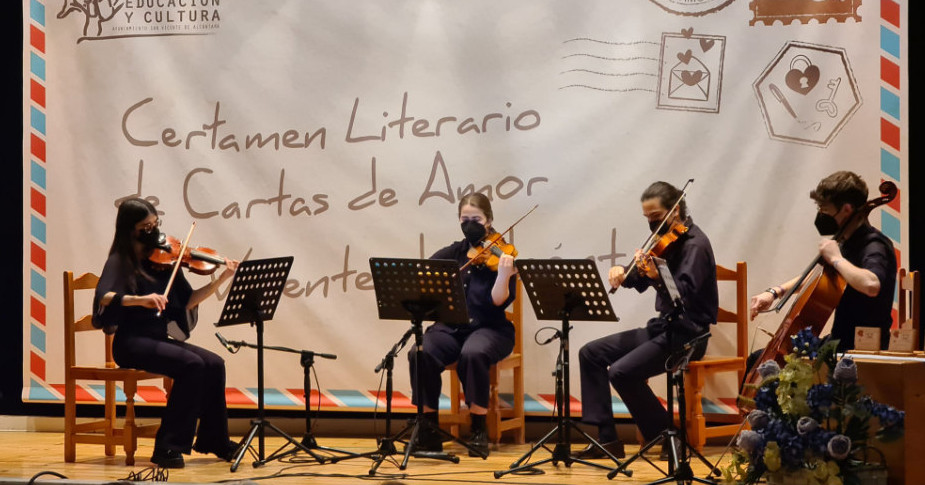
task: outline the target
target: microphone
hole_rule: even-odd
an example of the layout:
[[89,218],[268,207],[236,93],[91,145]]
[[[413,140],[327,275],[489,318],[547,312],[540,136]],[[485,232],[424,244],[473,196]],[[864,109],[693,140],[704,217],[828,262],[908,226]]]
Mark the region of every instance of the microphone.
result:
[[238,347],[234,346],[225,339],[220,333],[216,332],[215,334],[218,339],[223,346],[231,353],[236,353],[238,349]]

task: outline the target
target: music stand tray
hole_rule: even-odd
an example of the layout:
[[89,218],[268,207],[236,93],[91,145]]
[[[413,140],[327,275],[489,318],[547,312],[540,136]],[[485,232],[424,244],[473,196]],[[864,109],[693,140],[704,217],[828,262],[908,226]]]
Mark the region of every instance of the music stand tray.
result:
[[245,453],[249,451],[254,438],[258,437],[258,450],[253,467],[259,467],[274,459],[279,458],[278,452],[269,457],[265,456],[265,429],[269,428],[295,446],[322,463],[325,459],[265,419],[264,392],[264,345],[263,340],[264,322],[273,318],[292,265],[294,256],[283,257],[240,262],[235,274],[219,320],[214,324],[218,327],[247,323],[256,326],[257,342],[258,415],[246,437],[239,445],[239,449],[231,466],[231,472],[236,471]]
[[[538,320],[561,320],[562,326],[555,336],[561,341],[556,371],[556,395],[557,425],[545,435],[526,453],[506,470],[493,472],[496,479],[506,474],[530,469],[550,461],[554,466],[561,462],[569,468],[573,462],[604,469],[610,471],[610,467],[573,457],[571,453],[570,431],[575,430],[616,463],[621,462],[605,449],[599,443],[577,426],[570,416],[569,340],[570,320],[617,322],[619,318],[615,314],[597,268],[592,260],[582,259],[552,259],[546,260],[518,259],[515,264]],[[538,449],[547,448],[545,443],[556,435],[556,444],[549,458],[529,463],[524,463]],[[626,476],[631,476],[631,471],[625,471]]]
[[[386,258],[370,258],[370,265],[375,291],[379,318],[385,320],[410,320],[412,325],[410,330],[414,336],[417,373],[420,377],[423,358],[423,321],[439,321],[449,324],[468,324],[469,320],[458,262],[450,260]],[[405,443],[404,458],[398,467],[405,470],[410,456],[439,459],[458,463],[459,457],[449,453],[418,451],[414,450],[419,435],[425,427],[457,442],[484,459],[488,456],[461,439],[455,437],[423,418],[423,399],[418,399],[416,416],[410,421],[409,425],[395,435],[381,440],[376,462],[370,471],[370,475],[374,474],[379,465],[395,450],[393,443],[397,441]],[[415,395],[421,397],[420,389],[415,389]],[[417,385],[421,386],[421,379],[417,379]]]

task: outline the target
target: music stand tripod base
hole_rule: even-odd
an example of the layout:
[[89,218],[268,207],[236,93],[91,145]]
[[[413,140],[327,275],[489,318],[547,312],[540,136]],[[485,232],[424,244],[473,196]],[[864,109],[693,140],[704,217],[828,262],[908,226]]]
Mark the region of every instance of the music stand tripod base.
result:
[[[571,432],[576,431],[589,441],[592,447],[601,451],[615,463],[619,465],[620,461],[589,435],[577,426],[570,416],[569,342],[570,320],[600,321],[619,321],[614,313],[598,271],[593,261],[583,259],[573,260],[537,260],[525,259],[515,263],[538,320],[561,320],[562,325],[556,336],[560,342],[559,355],[556,368],[556,399],[557,425],[535,444],[506,470],[494,472],[494,477],[499,478],[506,474],[529,470],[546,463],[557,465],[560,461],[569,467],[574,463],[610,470],[607,466],[571,456]],[[546,443],[556,435],[556,442],[550,457],[535,462],[525,463],[539,448],[548,449]],[[622,470],[626,476],[632,476],[632,471]]]
[[231,466],[231,472],[236,471],[245,454],[249,451],[253,454],[251,444],[254,438],[258,438],[257,460],[252,464],[256,468],[284,455],[280,452],[286,445],[267,457],[265,453],[265,432],[268,428],[323,464],[324,458],[303,445],[298,441],[265,419],[264,394],[264,345],[263,340],[264,322],[273,318],[282,294],[294,257],[284,257],[240,262],[236,271],[222,312],[215,326],[225,326],[246,323],[256,326],[257,342],[258,416],[252,422],[252,426],[244,440],[239,445],[239,449]]
[[[458,263],[453,260],[382,258],[370,258],[370,265],[380,319],[411,321],[409,332],[414,338],[415,363],[418,376],[422,375],[423,351],[423,321],[439,321],[449,324],[465,324],[469,321]],[[486,459],[487,455],[463,440],[455,437],[424,418],[423,399],[418,399],[416,414],[406,427],[393,436],[382,439],[377,453],[367,454],[376,460],[369,473],[373,475],[384,460],[395,451],[394,442],[405,442],[405,448],[399,469],[405,470],[410,457],[437,459],[458,463],[460,458],[450,453],[416,450],[419,435],[426,430],[447,437],[468,449],[471,453]],[[420,389],[415,389],[415,396],[421,396]],[[387,391],[387,399],[391,401],[391,393]],[[416,383],[420,387],[420,378]],[[388,410],[392,409],[389,401]]]

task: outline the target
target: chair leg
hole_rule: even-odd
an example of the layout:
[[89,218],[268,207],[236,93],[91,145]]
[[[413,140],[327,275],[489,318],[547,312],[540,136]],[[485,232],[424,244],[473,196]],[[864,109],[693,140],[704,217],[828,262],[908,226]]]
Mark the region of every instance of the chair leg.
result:
[[514,394],[513,398],[514,406],[514,418],[520,420],[520,425],[515,434],[515,442],[518,444],[523,444],[526,442],[525,437],[525,430],[526,426],[524,402],[524,388],[523,367],[520,366],[513,369],[514,379]]
[[106,381],[105,385],[104,408],[105,430],[104,429],[105,439],[105,443],[104,448],[106,456],[115,456],[115,437],[117,425],[116,402],[116,387],[114,381]]
[[137,382],[133,381],[125,381],[123,390],[126,396],[126,413],[123,434],[123,447],[126,455],[125,464],[129,466],[134,465],[134,455],[137,448],[137,428],[135,423],[134,398],[137,391]]
[[65,436],[64,461],[70,463],[76,461],[76,444],[75,440],[76,414],[76,382],[66,377],[65,392]]
[[460,435],[460,427],[457,419],[461,413],[460,408],[460,382],[456,373],[455,370],[450,370],[450,414],[454,419],[449,427],[449,431],[453,436],[458,438]]
[[501,434],[500,429],[501,416],[500,409],[500,402],[498,392],[498,384],[500,371],[497,365],[492,365],[489,371],[490,375],[489,404],[486,421],[489,440],[494,443],[499,443]]
[[703,373],[693,369],[684,375],[685,381],[686,418],[687,423],[686,430],[689,444],[699,452],[702,452],[706,439],[705,434],[706,423],[702,405],[703,388],[705,381]]

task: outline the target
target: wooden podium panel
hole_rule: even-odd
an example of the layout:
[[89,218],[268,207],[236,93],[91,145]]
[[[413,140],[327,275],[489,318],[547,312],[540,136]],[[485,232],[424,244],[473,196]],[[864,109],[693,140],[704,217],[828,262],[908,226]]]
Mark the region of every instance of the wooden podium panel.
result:
[[[887,444],[872,440],[871,444],[883,451],[889,471],[888,483],[892,485],[915,484],[925,484],[925,469],[920,462],[925,455],[925,442],[922,438],[925,434],[925,359],[909,357],[894,357],[867,355],[852,355],[858,368],[859,382],[875,401],[893,406],[897,409],[905,411],[905,432],[902,439]],[[873,421],[872,428],[878,424]]]

